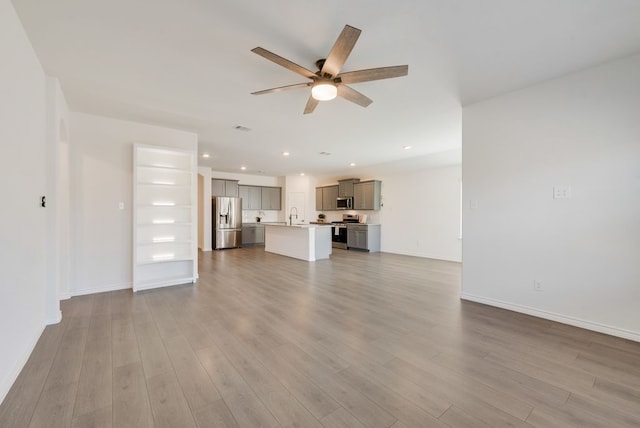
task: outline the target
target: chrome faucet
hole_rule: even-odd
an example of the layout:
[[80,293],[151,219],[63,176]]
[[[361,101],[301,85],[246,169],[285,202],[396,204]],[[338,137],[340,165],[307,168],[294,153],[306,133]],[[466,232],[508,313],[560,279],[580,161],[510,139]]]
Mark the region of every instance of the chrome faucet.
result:
[[290,210],[289,220],[290,224],[291,227],[292,223],[292,219],[294,215],[293,212],[295,209],[295,216],[296,220],[298,218],[298,214],[297,209],[296,207],[292,207]]

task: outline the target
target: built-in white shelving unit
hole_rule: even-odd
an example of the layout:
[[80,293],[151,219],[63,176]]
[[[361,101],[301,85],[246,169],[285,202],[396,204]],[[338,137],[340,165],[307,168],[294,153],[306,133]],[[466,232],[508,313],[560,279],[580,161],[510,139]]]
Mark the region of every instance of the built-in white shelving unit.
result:
[[196,159],[195,153],[166,147],[134,144],[134,210],[133,287],[134,291],[186,283],[195,282],[197,277]]

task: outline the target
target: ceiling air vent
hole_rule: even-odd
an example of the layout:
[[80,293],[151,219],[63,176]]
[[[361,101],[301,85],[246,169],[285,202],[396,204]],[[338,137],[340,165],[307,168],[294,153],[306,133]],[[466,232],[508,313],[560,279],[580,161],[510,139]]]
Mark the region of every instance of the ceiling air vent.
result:
[[329,152],[324,151],[319,153],[321,155],[323,155],[328,156],[332,154]]
[[235,128],[233,129],[240,131],[247,132],[251,131],[251,129],[247,127],[241,125],[237,125],[233,127]]

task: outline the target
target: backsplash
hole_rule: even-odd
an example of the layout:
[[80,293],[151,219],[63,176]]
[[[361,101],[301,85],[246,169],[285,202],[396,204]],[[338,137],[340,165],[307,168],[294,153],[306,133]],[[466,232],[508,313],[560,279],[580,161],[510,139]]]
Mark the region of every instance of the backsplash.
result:
[[[353,214],[357,215],[362,214],[367,215],[366,223],[371,224],[380,224],[380,211],[365,210],[361,211],[351,210],[342,210],[340,211],[328,211],[322,212],[326,215],[325,222],[329,223],[333,221],[341,221],[343,214]],[[310,222],[314,222],[318,219],[311,219]]]
[[257,221],[256,218],[259,215],[262,215],[261,222],[275,222],[280,221],[278,217],[279,211],[249,210],[242,210],[242,219],[243,223],[253,223]]

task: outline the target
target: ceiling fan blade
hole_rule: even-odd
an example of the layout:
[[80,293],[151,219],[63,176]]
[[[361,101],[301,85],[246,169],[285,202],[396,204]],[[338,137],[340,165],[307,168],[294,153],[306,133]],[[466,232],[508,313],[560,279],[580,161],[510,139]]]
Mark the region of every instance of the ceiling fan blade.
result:
[[312,82],[307,82],[309,83],[301,83],[295,84],[279,87],[269,89],[253,92],[250,94],[255,95],[259,95],[284,91],[286,90],[299,88],[311,86]]
[[310,95],[304,110],[304,114],[308,114],[313,112],[318,104],[320,102],[319,101],[315,99]]
[[334,44],[322,67],[321,74],[328,74],[334,77],[337,76],[346,61],[359,37],[361,32],[359,29],[346,25],[345,26],[338,38]]
[[369,105],[373,102],[372,100],[361,93],[346,85],[342,84],[337,86],[337,94],[342,97],[363,107],[367,107]]
[[406,76],[408,73],[408,65],[402,65],[398,66],[394,66],[375,68],[348,72],[338,75],[342,83],[348,84],[362,82],[392,78]]
[[312,79],[316,79],[317,75],[311,71],[280,56],[260,47],[253,48],[251,51],[277,64],[290,70],[303,76]]

